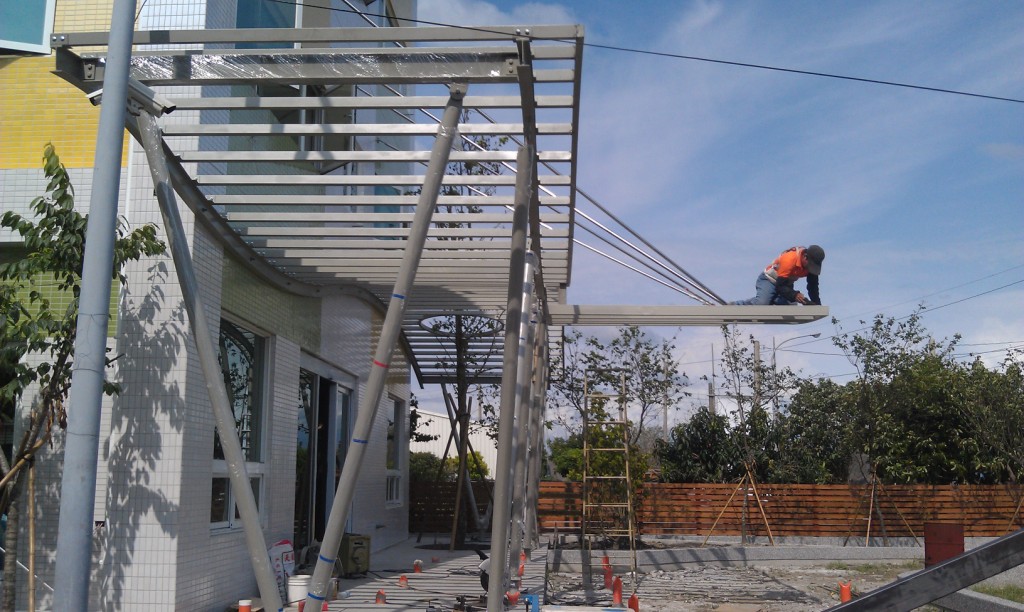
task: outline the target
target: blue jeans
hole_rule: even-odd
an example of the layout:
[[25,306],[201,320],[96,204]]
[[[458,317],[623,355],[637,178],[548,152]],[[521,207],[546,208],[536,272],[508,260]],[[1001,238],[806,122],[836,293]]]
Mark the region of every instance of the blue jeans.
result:
[[791,305],[795,303],[787,300],[776,292],[776,285],[762,272],[758,277],[756,283],[756,294],[753,298],[731,302],[734,305]]

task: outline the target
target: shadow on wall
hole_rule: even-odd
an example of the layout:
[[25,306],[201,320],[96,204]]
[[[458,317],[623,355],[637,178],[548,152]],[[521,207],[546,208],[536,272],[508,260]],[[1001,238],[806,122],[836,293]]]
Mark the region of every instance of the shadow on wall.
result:
[[160,463],[164,453],[163,432],[181,432],[184,426],[186,403],[178,383],[172,374],[189,334],[184,306],[180,305],[167,314],[162,313],[165,300],[162,287],[168,286],[167,264],[160,262],[148,269],[150,292],[138,302],[128,293],[119,324],[118,370],[122,385],[121,394],[115,397],[111,418],[108,466],[107,521],[97,539],[102,553],[102,579],[98,593],[100,609],[122,609],[125,583],[136,554],[154,554],[153,545],[138,541],[144,524],[155,519],[165,537],[178,538],[178,503],[161,490]]

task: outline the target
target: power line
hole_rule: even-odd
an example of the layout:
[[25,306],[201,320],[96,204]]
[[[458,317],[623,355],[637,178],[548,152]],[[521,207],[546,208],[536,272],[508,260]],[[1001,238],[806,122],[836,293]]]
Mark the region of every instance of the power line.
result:
[[[1024,264],[1014,266],[977,278],[921,296],[911,299],[881,307],[882,311],[909,303],[913,302],[918,303],[927,298],[970,285],[1020,268],[1024,268]],[[849,315],[845,318],[853,318],[872,313],[874,311],[865,311]]]
[[[905,83],[845,75],[726,60],[617,46],[583,42],[582,46],[600,49],[685,60],[803,75],[919,90],[1000,101],[1024,104],[1024,100],[1020,99]],[[330,7],[334,11],[390,19],[423,25],[445,27],[498,35],[508,35],[507,32],[481,27],[460,25],[409,18],[370,13],[363,11]],[[298,4],[291,0],[267,0],[271,2],[295,6]],[[534,38],[524,33],[516,36],[533,40]],[[556,41],[552,42],[576,43],[574,41]]]
[[670,53],[636,49],[592,43],[584,43],[584,46],[641,54],[727,65],[796,74],[852,81],[957,95],[1024,104],[1024,100],[1012,98],[988,95],[958,90],[946,89],[913,84],[820,72],[749,63],[724,60]]
[[[898,321],[907,319],[915,314],[925,314],[995,292],[1019,284],[1024,283],[1024,279],[1020,279],[992,289],[968,296],[964,298],[929,308],[923,308],[915,313],[913,313],[899,317],[895,317],[894,320]],[[835,334],[816,339],[798,343],[793,345],[793,348],[835,338],[841,335],[851,334],[871,328],[866,325],[865,326],[851,330],[842,334]],[[988,278],[995,275],[993,274],[982,278]],[[1009,269],[1011,270],[1021,266],[1017,266]]]

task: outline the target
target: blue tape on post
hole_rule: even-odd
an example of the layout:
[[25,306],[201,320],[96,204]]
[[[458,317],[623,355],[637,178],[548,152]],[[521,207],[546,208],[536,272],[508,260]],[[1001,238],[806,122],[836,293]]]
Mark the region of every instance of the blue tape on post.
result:
[[318,559],[326,563],[330,564],[334,563],[337,559],[331,559],[327,558],[321,554],[317,556],[320,558]]
[[319,596],[311,592],[308,592],[306,597],[311,598],[320,601],[324,601],[326,597],[322,596]]
[[368,441],[364,439],[360,439],[354,438],[351,440],[355,443],[363,444],[367,444],[369,442]]

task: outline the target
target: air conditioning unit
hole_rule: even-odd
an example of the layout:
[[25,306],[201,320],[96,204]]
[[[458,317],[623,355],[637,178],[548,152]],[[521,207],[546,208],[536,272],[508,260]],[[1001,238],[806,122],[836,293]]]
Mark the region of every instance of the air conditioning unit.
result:
[[366,574],[369,570],[370,546],[370,537],[363,535],[344,533],[342,540],[336,567],[338,573],[343,576],[349,576],[357,574]]

